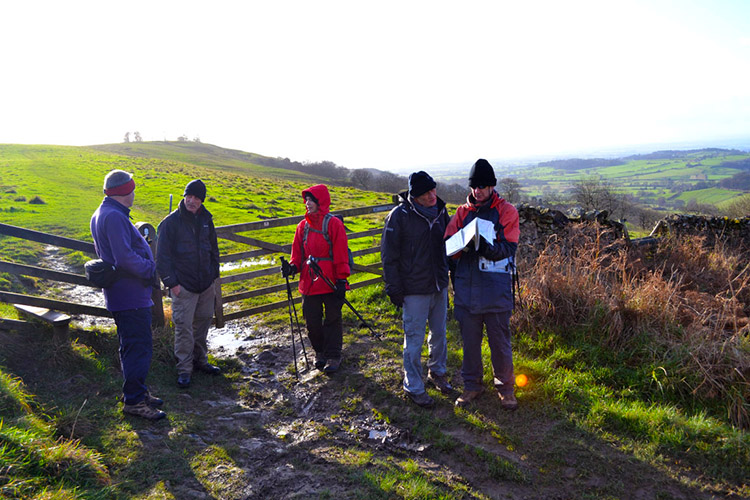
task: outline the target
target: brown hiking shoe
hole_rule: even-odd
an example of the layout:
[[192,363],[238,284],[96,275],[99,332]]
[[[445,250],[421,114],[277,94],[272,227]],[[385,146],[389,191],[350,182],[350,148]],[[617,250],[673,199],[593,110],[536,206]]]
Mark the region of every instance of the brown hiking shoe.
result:
[[484,392],[482,389],[475,391],[466,390],[455,400],[455,405],[459,407],[464,407],[468,405],[472,401],[476,399]]
[[151,407],[147,405],[145,400],[144,400],[134,405],[129,405],[125,404],[123,407],[123,413],[151,420],[158,420],[165,417],[166,413],[160,410]]
[[160,398],[154,396],[149,392],[147,392],[146,395],[145,401],[147,405],[153,408],[159,406],[163,405],[164,401]]
[[440,392],[447,395],[452,393],[454,389],[453,388],[444,375],[439,375],[429,372],[427,377],[428,381],[432,383]]
[[498,392],[501,402],[501,408],[505,410],[512,411],[518,409],[518,403],[516,398],[514,394],[506,395],[505,396],[499,393]]

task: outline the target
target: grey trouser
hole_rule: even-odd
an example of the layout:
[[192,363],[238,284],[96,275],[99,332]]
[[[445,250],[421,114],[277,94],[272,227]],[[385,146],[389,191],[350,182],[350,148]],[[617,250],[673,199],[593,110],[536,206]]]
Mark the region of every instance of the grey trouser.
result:
[[207,335],[212,319],[214,308],[215,290],[213,285],[200,294],[191,292],[182,287],[179,296],[172,298],[172,318],[175,328],[175,337],[174,352],[177,362],[177,374],[192,373],[194,366],[201,366],[207,364]]

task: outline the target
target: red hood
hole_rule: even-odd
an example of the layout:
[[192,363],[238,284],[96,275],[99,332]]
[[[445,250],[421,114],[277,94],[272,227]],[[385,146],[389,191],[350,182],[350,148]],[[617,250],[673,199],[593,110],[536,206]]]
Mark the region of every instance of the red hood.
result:
[[331,200],[327,187],[323,184],[319,184],[306,189],[302,191],[303,201],[306,194],[309,193],[318,201],[319,209],[317,213],[323,216],[328,213],[329,213]]

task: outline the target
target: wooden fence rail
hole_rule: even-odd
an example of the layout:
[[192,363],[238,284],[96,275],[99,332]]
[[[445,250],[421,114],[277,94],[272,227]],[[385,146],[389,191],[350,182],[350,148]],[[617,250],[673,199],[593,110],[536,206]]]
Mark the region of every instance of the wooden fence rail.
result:
[[[270,302],[245,309],[225,311],[225,305],[259,297],[269,296],[286,291],[286,283],[269,285],[243,290],[224,296],[221,292],[221,285],[248,281],[251,285],[253,280],[279,274],[278,264],[270,267],[223,276],[218,280],[217,292],[216,325],[220,328],[226,322],[288,306],[286,300]],[[220,263],[226,263],[279,254],[288,255],[291,250],[291,243],[282,245],[271,243],[258,238],[239,234],[248,232],[294,225],[298,224],[304,216],[299,215],[216,227],[217,237],[250,246],[252,250],[220,255]],[[0,291],[0,302],[48,308],[68,313],[104,317],[111,317],[110,312],[103,308],[43,297]],[[95,257],[94,245],[91,243],[0,223],[0,234],[83,252]],[[97,288],[82,275],[0,260],[0,272],[26,276],[76,285]],[[367,273],[376,277],[349,284],[353,290],[382,282],[382,271],[379,265],[363,265],[355,262],[352,273]],[[396,204],[384,204],[336,211],[334,215],[353,217],[387,213]],[[150,224],[137,222],[136,226],[155,250],[155,230]],[[350,241],[380,235],[382,227],[347,234]],[[161,292],[157,291],[154,297],[155,324],[163,324],[163,312],[161,304]],[[352,251],[354,258],[380,253],[379,245]],[[7,327],[23,323],[13,320],[0,321],[0,327]],[[298,282],[294,281],[289,284],[296,289]],[[300,302],[302,298],[298,296],[293,301]]]

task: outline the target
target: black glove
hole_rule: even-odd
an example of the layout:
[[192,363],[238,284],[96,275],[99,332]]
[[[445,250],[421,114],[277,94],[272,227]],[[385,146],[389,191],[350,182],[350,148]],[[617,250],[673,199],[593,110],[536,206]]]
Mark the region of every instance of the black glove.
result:
[[336,281],[336,285],[334,293],[337,299],[344,299],[347,290],[346,288],[347,284],[346,280],[341,279]]
[[397,307],[398,308],[402,308],[404,303],[404,296],[400,294],[391,294],[390,293],[389,298],[393,305]]
[[286,260],[282,261],[281,271],[283,278],[292,277],[298,273],[298,269],[296,265],[291,264]]

